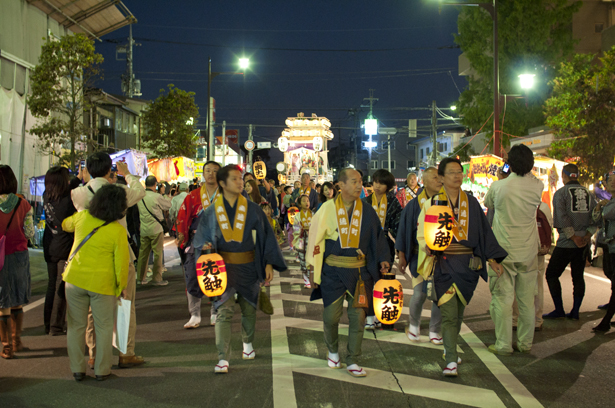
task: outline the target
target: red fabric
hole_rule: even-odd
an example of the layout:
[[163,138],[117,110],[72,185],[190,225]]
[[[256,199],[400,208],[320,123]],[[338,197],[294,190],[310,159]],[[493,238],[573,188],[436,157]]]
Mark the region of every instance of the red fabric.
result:
[[182,249],[189,238],[189,229],[192,222],[202,208],[200,194],[201,188],[195,189],[186,196],[178,212],[176,223],[177,233],[183,235],[184,239],[180,246]]
[[[19,203],[14,217],[7,233],[6,232],[5,255],[9,255],[13,253],[27,250],[27,246],[28,240],[25,236],[24,229],[24,219],[27,213],[31,208],[30,204],[26,201],[22,199]],[[12,211],[6,214],[0,211],[0,236],[5,234],[7,225],[12,214]]]

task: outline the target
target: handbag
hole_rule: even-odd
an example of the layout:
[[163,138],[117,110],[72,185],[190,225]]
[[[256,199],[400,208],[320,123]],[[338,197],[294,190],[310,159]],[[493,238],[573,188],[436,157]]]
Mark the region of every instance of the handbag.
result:
[[164,222],[158,219],[148,208],[143,199],[142,202],[145,208],[152,217],[161,225],[163,229],[163,233],[165,234],[169,232],[169,228],[165,221]]
[[[81,242],[75,250],[74,250],[65,264],[65,271],[68,265],[72,260],[77,253],[88,240],[101,228],[109,224],[110,222],[109,220],[102,225],[93,229]],[[65,282],[63,279],[58,287],[57,294],[61,299],[66,299],[65,292]]]
[[355,290],[353,304],[351,305],[355,308],[368,308],[368,301],[364,282],[361,277],[361,270],[359,267],[359,276]]
[[0,270],[2,270],[4,265],[5,257],[6,234],[8,231],[14,216],[21,202],[21,198],[19,197],[16,205],[13,210],[5,231],[1,238],[0,239]]

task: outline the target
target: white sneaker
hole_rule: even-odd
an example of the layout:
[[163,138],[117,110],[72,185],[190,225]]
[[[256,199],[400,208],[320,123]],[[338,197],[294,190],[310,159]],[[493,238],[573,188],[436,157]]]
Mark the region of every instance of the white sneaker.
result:
[[229,364],[228,361],[224,360],[220,360],[216,366],[215,367],[214,371],[216,374],[221,373],[228,373]]
[[336,369],[338,369],[342,367],[341,365],[341,361],[338,353],[330,353],[329,351],[328,356],[328,364],[329,368]]
[[443,375],[449,377],[456,377],[458,376],[457,367],[457,363],[451,362],[453,363],[449,363],[445,369],[443,371]]
[[210,317],[210,324],[211,326],[215,326],[215,325],[217,321],[217,312],[216,314],[212,314]]
[[409,340],[413,342],[419,342],[420,340],[420,331],[419,327],[409,325],[406,334]]
[[201,320],[201,318],[196,316],[191,316],[190,320],[184,325],[184,328],[187,329],[193,329],[199,327]]
[[349,366],[348,365],[347,370],[349,374],[355,377],[365,377],[368,373],[362,368],[356,364],[353,364]]
[[371,330],[371,331],[375,330],[375,316],[367,316],[365,322],[365,330]]

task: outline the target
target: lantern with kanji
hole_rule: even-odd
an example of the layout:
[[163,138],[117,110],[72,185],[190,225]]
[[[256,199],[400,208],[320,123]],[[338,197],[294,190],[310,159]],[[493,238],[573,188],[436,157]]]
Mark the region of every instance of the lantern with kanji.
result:
[[313,146],[314,150],[318,152],[322,150],[323,146],[323,138],[319,136],[313,138]]
[[379,280],[376,283],[373,290],[373,306],[376,318],[383,324],[394,324],[401,316],[403,305],[403,289],[401,283],[395,279],[395,275],[391,273],[387,273]]
[[204,254],[199,257],[196,264],[197,279],[201,289],[206,297],[215,297],[220,296],[225,292],[227,284],[227,276],[225,264],[223,258],[218,254],[212,253],[210,254]]
[[298,211],[299,213],[299,209],[298,208],[293,206],[293,207],[288,208],[287,213],[290,225],[294,225],[295,221],[295,216]]
[[254,174],[257,180],[258,179],[264,179],[266,176],[267,172],[265,163],[262,161],[258,161],[254,163],[253,168]]
[[424,236],[428,247],[434,251],[444,251],[450,244],[453,238],[454,220],[454,216],[446,201],[434,201],[434,204],[426,211],[424,226]]

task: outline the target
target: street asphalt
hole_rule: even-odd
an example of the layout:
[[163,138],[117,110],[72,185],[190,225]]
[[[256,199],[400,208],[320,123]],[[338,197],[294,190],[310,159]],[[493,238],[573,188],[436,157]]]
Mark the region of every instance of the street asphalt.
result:
[[[612,367],[615,359],[615,329],[605,334],[594,334],[591,330],[604,315],[596,307],[610,299],[610,284],[599,268],[586,267],[586,294],[579,321],[563,320],[545,321],[543,330],[536,333],[531,353],[497,357],[486,350],[495,341],[494,326],[488,312],[490,297],[487,284],[481,281],[474,297],[466,310],[459,347],[462,360],[457,378],[443,378],[442,346],[435,346],[428,342],[429,305],[424,305],[421,343],[410,343],[405,334],[409,311],[391,328],[365,333],[361,363],[368,373],[366,378],[353,378],[346,371],[329,369],[326,362],[327,352],[323,338],[321,302],[309,302],[309,290],[303,288],[299,266],[285,250],[289,271],[277,274],[268,290],[276,312],[272,317],[258,311],[255,342],[256,360],[241,360],[240,312],[238,308],[233,322],[232,356],[228,375],[213,374],[217,358],[213,327],[208,324],[210,305],[203,301],[203,325],[193,330],[182,329],[189,318],[184,281],[175,245],[167,238],[165,249],[168,287],[138,286],[136,303],[137,323],[137,354],[144,356],[148,364],[130,369],[113,368],[112,377],[104,382],[96,382],[90,369],[84,382],[73,381],[66,350],[66,336],[45,336],[43,324],[43,301],[47,280],[47,270],[40,250],[31,249],[32,299],[25,312],[23,342],[27,348],[13,360],[0,360],[0,407],[175,407],[301,407],[488,407],[615,407],[615,372]],[[566,309],[572,306],[571,277],[568,270],[561,278]],[[344,361],[348,319],[343,315],[340,332],[340,355]],[[407,304],[412,292],[410,279],[401,279]],[[553,305],[545,283],[545,312],[552,311]]]

